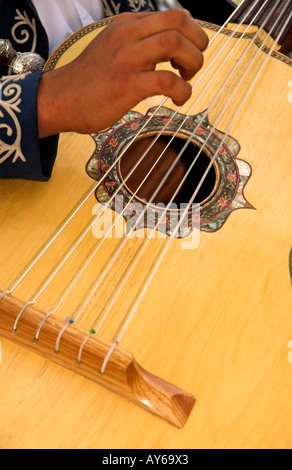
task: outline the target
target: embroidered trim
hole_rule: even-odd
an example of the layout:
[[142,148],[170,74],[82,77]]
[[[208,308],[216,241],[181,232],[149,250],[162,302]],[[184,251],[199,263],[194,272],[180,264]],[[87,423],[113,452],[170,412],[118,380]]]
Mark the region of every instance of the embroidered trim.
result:
[[[103,4],[105,16],[107,16],[118,15],[119,13],[120,8],[121,4],[114,4],[112,0],[103,0]],[[112,2],[111,3],[111,7],[108,5],[108,1]]]
[[[144,0],[128,0],[129,7],[130,7],[133,12],[137,12],[144,8],[147,2]],[[149,2],[149,6],[151,7],[151,2]]]
[[[120,12],[121,2],[119,3],[115,0],[102,0],[103,2],[104,12],[106,17],[118,15]],[[127,0],[129,9],[129,11],[136,12],[143,11],[143,8],[147,5],[147,1],[145,0]],[[154,8],[150,0],[148,1],[150,10],[154,10]]]
[[17,82],[24,79],[28,75],[27,73],[16,76],[7,77],[0,81],[0,119],[4,119],[4,123],[0,125],[0,130],[5,128],[7,138],[14,137],[14,143],[7,143],[0,139],[0,164],[4,163],[7,160],[12,157],[12,163],[15,163],[19,159],[26,163],[26,159],[23,154],[21,147],[22,133],[20,124],[16,113],[21,113],[21,109],[19,107],[22,101],[21,97],[22,91],[22,87]]
[[[25,10],[22,14],[17,8],[16,11],[17,14],[14,19],[19,21],[12,27],[11,34],[15,42],[19,44],[23,44],[30,40],[32,32],[32,44],[30,48],[30,52],[35,52],[37,42],[37,38],[36,21],[34,17],[30,20]],[[17,32],[17,29],[22,26],[26,27]],[[31,33],[28,31],[31,30]]]

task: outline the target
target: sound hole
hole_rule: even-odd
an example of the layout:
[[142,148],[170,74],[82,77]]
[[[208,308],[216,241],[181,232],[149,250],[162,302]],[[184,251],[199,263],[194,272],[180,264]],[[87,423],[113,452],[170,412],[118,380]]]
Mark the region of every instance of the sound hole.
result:
[[[177,157],[187,141],[177,137],[173,139],[168,147],[171,137],[165,135],[160,137],[135,170],[131,173],[132,169],[153,141],[154,137],[150,136],[141,139],[134,142],[125,153],[121,159],[120,164],[121,176],[129,190],[140,198],[155,204],[162,203],[166,205],[171,201],[178,205],[188,203],[191,199],[207,168],[210,163],[210,159],[207,154],[202,151],[186,178],[185,176],[194,161],[200,150],[195,144],[189,144],[183,153],[175,167],[163,185],[154,198],[153,196],[170,167]],[[213,192],[216,180],[216,173],[213,165],[196,196],[194,203],[200,203],[209,197],[212,192]],[[185,181],[173,200],[173,196],[179,186],[185,177]],[[147,176],[152,167],[153,169],[148,176]],[[163,153],[162,158],[158,157]],[[159,158],[159,163],[155,163]],[[167,150],[163,152],[167,146]]]

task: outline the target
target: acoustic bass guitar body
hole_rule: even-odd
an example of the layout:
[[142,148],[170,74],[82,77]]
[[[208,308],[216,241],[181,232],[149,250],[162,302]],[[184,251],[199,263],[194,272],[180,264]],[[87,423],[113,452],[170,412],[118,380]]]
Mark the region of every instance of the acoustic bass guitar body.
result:
[[[291,448],[292,345],[291,248],[292,244],[291,189],[292,159],[292,101],[291,97],[292,61],[278,52],[273,41],[261,27],[230,24],[222,30],[213,24],[200,22],[210,38],[203,68],[193,80],[194,89],[192,99],[179,109],[163,97],[153,97],[141,103],[111,128],[90,136],[71,134],[61,134],[55,169],[50,182],[1,181],[0,238],[1,279],[0,324],[1,346],[0,383],[0,448],[188,449],[193,448]],[[112,20],[105,20],[83,29],[64,42],[46,64],[47,71],[62,66],[78,55]],[[188,149],[170,173],[184,145]],[[171,182],[159,185],[169,170]]]

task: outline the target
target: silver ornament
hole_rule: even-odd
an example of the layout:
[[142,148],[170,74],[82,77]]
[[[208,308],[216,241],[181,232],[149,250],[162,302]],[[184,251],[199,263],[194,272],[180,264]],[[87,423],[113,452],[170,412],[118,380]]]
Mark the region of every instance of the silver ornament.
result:
[[26,73],[31,72],[31,73],[41,71],[45,65],[45,61],[39,54],[32,52],[23,52],[25,53],[16,52],[11,42],[7,39],[0,39],[0,66],[8,67],[9,75],[13,74],[14,75]]
[[0,39],[0,65],[4,66],[8,66],[11,62],[16,56],[16,52],[10,41],[7,39]]
[[39,54],[31,52],[27,52],[23,53],[17,53],[17,55],[14,59],[9,66],[12,74],[20,74],[29,72],[34,73],[42,70],[45,64],[45,61]]

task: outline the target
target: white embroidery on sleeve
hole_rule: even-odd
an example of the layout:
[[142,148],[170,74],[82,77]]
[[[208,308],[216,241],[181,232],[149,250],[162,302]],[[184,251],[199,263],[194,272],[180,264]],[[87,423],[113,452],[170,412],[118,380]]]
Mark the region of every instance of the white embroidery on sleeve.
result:
[[[113,2],[113,0],[102,0],[103,2],[104,11],[105,15],[106,16],[110,17],[111,16],[118,15],[120,12],[120,8],[121,4],[119,2],[118,4]],[[111,6],[109,6],[108,2],[110,2]]]
[[[28,75],[27,73],[21,75],[6,77],[0,81],[0,126],[0,130],[5,129],[7,138],[13,143],[7,143],[0,139],[0,165],[11,157],[14,164],[19,159],[26,163],[26,160],[23,154],[21,147],[22,133],[20,124],[17,115],[21,113],[21,109],[19,107],[22,101],[21,99],[22,89],[21,85],[17,82],[24,79]],[[1,123],[2,118],[5,123]]]
[[[16,11],[16,15],[14,19],[19,21],[12,27],[11,34],[15,42],[19,44],[23,44],[30,40],[32,33],[32,43],[30,47],[30,52],[35,52],[37,41],[37,37],[36,22],[34,17],[30,20],[25,10],[22,14],[17,8]],[[17,29],[23,26],[25,27],[21,30]]]
[[[109,17],[114,15],[118,15],[120,12],[121,3],[116,0],[102,0],[103,2],[104,12],[106,17]],[[139,12],[143,8],[144,8],[146,4],[146,0],[127,0],[128,2],[129,7],[129,11],[135,12]],[[150,0],[149,1],[149,6],[150,10],[154,10],[154,8]]]
[[133,12],[137,12],[139,11],[145,6],[146,2],[145,0],[128,0],[129,7],[131,8]]

